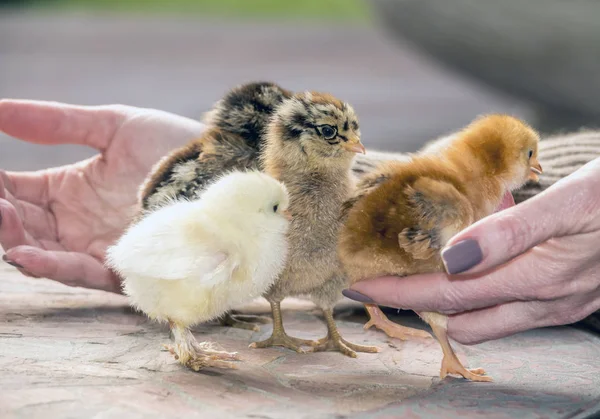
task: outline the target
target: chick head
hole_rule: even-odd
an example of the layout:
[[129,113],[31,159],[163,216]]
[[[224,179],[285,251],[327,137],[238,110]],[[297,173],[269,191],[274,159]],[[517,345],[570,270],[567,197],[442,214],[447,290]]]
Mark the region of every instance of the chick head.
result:
[[519,119],[508,115],[493,114],[479,118],[469,125],[464,132],[464,138],[471,141],[472,152],[479,151],[483,156],[489,171],[501,177],[509,190],[517,189],[529,180],[538,181],[538,175],[542,173],[542,168],[538,160],[538,152],[539,134],[527,124]]
[[267,131],[267,139],[271,144],[275,143],[284,155],[301,161],[307,159],[312,162],[322,162],[328,165],[347,162],[357,153],[365,153],[365,149],[360,140],[360,132],[358,119],[353,108],[348,104],[328,94],[315,92],[306,92],[296,94],[282,103],[277,109]]
[[256,171],[235,171],[222,176],[213,183],[202,193],[201,200],[203,206],[210,206],[214,217],[238,221],[238,224],[253,226],[262,230],[274,231],[281,231],[287,229],[290,216],[288,212],[289,200],[287,189],[284,184],[270,176]]

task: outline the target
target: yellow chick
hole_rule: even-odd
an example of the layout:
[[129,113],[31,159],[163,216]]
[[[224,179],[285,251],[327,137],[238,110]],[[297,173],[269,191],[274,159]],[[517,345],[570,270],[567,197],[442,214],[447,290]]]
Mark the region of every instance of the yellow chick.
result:
[[231,361],[239,359],[237,354],[214,350],[211,343],[198,343],[189,329],[191,325],[215,319],[231,309],[250,302],[266,292],[285,266],[288,251],[287,234],[289,223],[287,190],[284,185],[270,176],[255,171],[245,172],[235,171],[218,178],[196,200],[176,199],[152,211],[133,224],[107,253],[107,265],[123,277],[123,289],[133,305],[152,319],[170,324],[175,344],[167,347],[179,362],[197,371],[206,366],[228,368],[235,368]]

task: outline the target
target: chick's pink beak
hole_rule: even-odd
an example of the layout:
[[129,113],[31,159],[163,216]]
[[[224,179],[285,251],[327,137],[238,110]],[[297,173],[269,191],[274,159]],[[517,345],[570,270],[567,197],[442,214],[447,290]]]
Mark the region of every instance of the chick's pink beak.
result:
[[531,161],[530,172],[528,179],[532,180],[537,182],[539,179],[539,175],[543,173],[542,167],[538,160],[534,157]]
[[361,143],[359,139],[350,139],[352,140],[346,142],[342,144],[342,147],[347,150],[355,153],[359,153],[366,154],[366,150],[362,143]]
[[290,210],[284,210],[286,211],[282,211],[282,213],[287,220],[290,221],[292,220],[292,216],[290,212],[288,211]]

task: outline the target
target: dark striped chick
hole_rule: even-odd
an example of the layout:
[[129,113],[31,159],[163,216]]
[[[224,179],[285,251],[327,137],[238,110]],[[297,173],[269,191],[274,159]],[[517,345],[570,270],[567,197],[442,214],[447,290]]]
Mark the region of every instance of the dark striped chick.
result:
[[173,152],[157,163],[142,187],[139,196],[143,211],[148,211],[170,199],[177,197],[196,198],[215,176],[234,169],[256,169],[258,164],[258,154],[261,148],[263,133],[270,117],[283,100],[292,96],[292,92],[288,91],[273,83],[267,82],[256,82],[239,86],[233,89],[214,105],[213,109],[205,115],[204,121],[207,128],[201,137],[192,141],[185,146]]

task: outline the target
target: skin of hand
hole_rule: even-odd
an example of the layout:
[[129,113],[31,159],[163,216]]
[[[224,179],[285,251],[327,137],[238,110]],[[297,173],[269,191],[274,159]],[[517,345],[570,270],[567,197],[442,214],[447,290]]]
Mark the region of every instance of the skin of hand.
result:
[[106,250],[121,234],[134,214],[139,186],[154,164],[167,153],[201,134],[204,128],[200,122],[157,110],[116,105],[89,107],[50,102],[15,100],[0,100],[0,131],[15,138],[42,145],[74,144],[92,147],[100,153],[89,159],[65,166],[30,172],[0,172],[0,243],[6,252],[2,258],[28,276],[49,278],[67,285],[98,289],[121,293],[120,279],[103,265]]
[[446,268],[452,275],[441,273],[411,276],[402,278],[386,277],[355,283],[351,289],[359,293],[356,299],[362,302],[373,302],[385,306],[422,311],[432,311],[449,314],[448,332],[453,339],[464,344],[474,344],[503,337],[534,328],[574,323],[600,309],[600,158],[597,158],[538,195],[518,205],[487,217],[462,231],[451,239],[442,253]]

